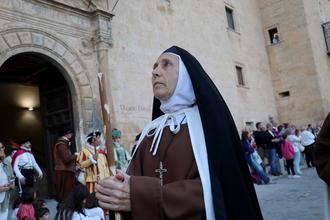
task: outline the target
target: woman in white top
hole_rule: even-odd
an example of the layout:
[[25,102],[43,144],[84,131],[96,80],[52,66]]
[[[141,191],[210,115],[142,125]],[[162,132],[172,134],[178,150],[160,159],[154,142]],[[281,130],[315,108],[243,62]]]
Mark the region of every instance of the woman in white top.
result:
[[86,186],[79,184],[80,185],[76,185],[72,192],[70,194],[66,199],[66,200],[61,203],[58,211],[55,217],[55,220],[101,220],[101,218],[97,216],[90,217],[86,216],[84,209],[85,205],[86,199],[89,195],[89,192]]
[[0,219],[7,219],[8,214],[9,202],[10,198],[10,194],[9,190],[14,189],[13,175],[10,163],[7,163],[7,161],[3,159],[5,159],[5,148],[2,142],[0,142]]
[[302,131],[300,135],[301,140],[301,144],[303,145],[305,149],[304,152],[305,156],[306,164],[308,168],[314,167],[313,152],[313,148],[315,141],[315,137],[311,131],[310,133],[310,131],[306,129]]
[[294,171],[299,175],[303,174],[302,173],[300,168],[301,152],[302,152],[304,147],[301,144],[301,140],[299,136],[299,130],[297,129],[293,130],[292,130],[290,135],[287,136],[288,140],[292,143],[294,150],[294,162],[293,160],[294,167]]

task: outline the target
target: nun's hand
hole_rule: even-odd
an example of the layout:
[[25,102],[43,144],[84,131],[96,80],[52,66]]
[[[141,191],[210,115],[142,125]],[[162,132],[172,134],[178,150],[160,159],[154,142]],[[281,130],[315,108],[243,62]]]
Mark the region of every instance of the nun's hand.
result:
[[99,201],[100,206],[105,209],[109,209],[113,211],[124,211],[128,212],[131,211],[130,188],[130,176],[125,173],[121,171],[117,171],[119,172],[114,176],[108,177],[100,181],[96,186],[96,196]]

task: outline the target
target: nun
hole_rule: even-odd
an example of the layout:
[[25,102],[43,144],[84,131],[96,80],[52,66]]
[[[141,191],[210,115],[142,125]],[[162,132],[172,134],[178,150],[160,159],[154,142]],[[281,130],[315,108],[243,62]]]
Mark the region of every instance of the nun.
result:
[[158,220],[162,219],[219,220],[263,219],[255,192],[244,157],[238,133],[229,109],[216,87],[196,58],[184,49],[174,46],[161,54],[153,66],[152,77],[152,84],[154,99],[152,116],[153,120],[143,130],[135,148],[131,162],[126,173],[119,171],[115,176],[104,179],[96,186],[98,199],[101,207],[121,212],[123,219],[134,220],[149,219]]

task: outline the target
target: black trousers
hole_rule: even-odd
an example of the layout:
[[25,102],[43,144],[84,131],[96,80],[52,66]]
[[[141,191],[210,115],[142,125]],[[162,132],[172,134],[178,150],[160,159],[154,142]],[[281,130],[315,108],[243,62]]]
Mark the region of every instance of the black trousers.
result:
[[22,169],[20,170],[22,174],[25,178],[25,184],[20,184],[18,178],[16,178],[16,186],[20,187],[19,188],[19,193],[21,194],[27,190],[27,189],[32,188],[33,188],[34,184],[34,177],[35,173],[34,169]]
[[295,175],[295,173],[293,163],[293,159],[286,159],[286,166],[288,175]]
[[306,146],[305,145],[305,149],[304,151],[306,163],[308,167],[314,167],[313,151],[314,142],[313,144]]
[[22,174],[25,178],[25,184],[23,184],[27,187],[33,187],[34,185],[34,175],[35,173],[33,169],[21,169],[21,172]]

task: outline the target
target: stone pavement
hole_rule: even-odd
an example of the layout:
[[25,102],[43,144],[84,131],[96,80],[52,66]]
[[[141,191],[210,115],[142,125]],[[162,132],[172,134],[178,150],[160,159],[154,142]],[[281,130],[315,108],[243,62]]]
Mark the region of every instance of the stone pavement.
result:
[[[274,177],[273,179],[277,184],[263,185],[254,185],[257,193],[260,206],[265,220],[324,220],[323,205],[324,184],[318,177],[314,168],[309,169],[303,169],[303,174],[300,179],[288,179],[286,174],[280,177]],[[57,204],[55,200],[46,200],[51,213],[51,219],[54,219],[54,215],[56,214],[56,206]]]
[[315,168],[302,169],[303,173],[299,179],[290,179],[285,175],[273,178],[276,184],[264,185],[255,185],[256,190],[260,206],[265,220],[323,220],[324,218],[323,206],[324,200],[323,196],[324,194],[324,182],[318,178]]
[[[263,185],[255,185],[256,190],[263,215],[265,220],[324,220],[323,205],[324,184],[318,177],[315,168],[311,168],[309,169],[302,169],[303,173],[300,179],[288,179],[286,175],[272,178],[277,184]],[[51,219],[54,219],[54,215],[56,214],[56,201],[52,200],[46,200],[51,213]]]

